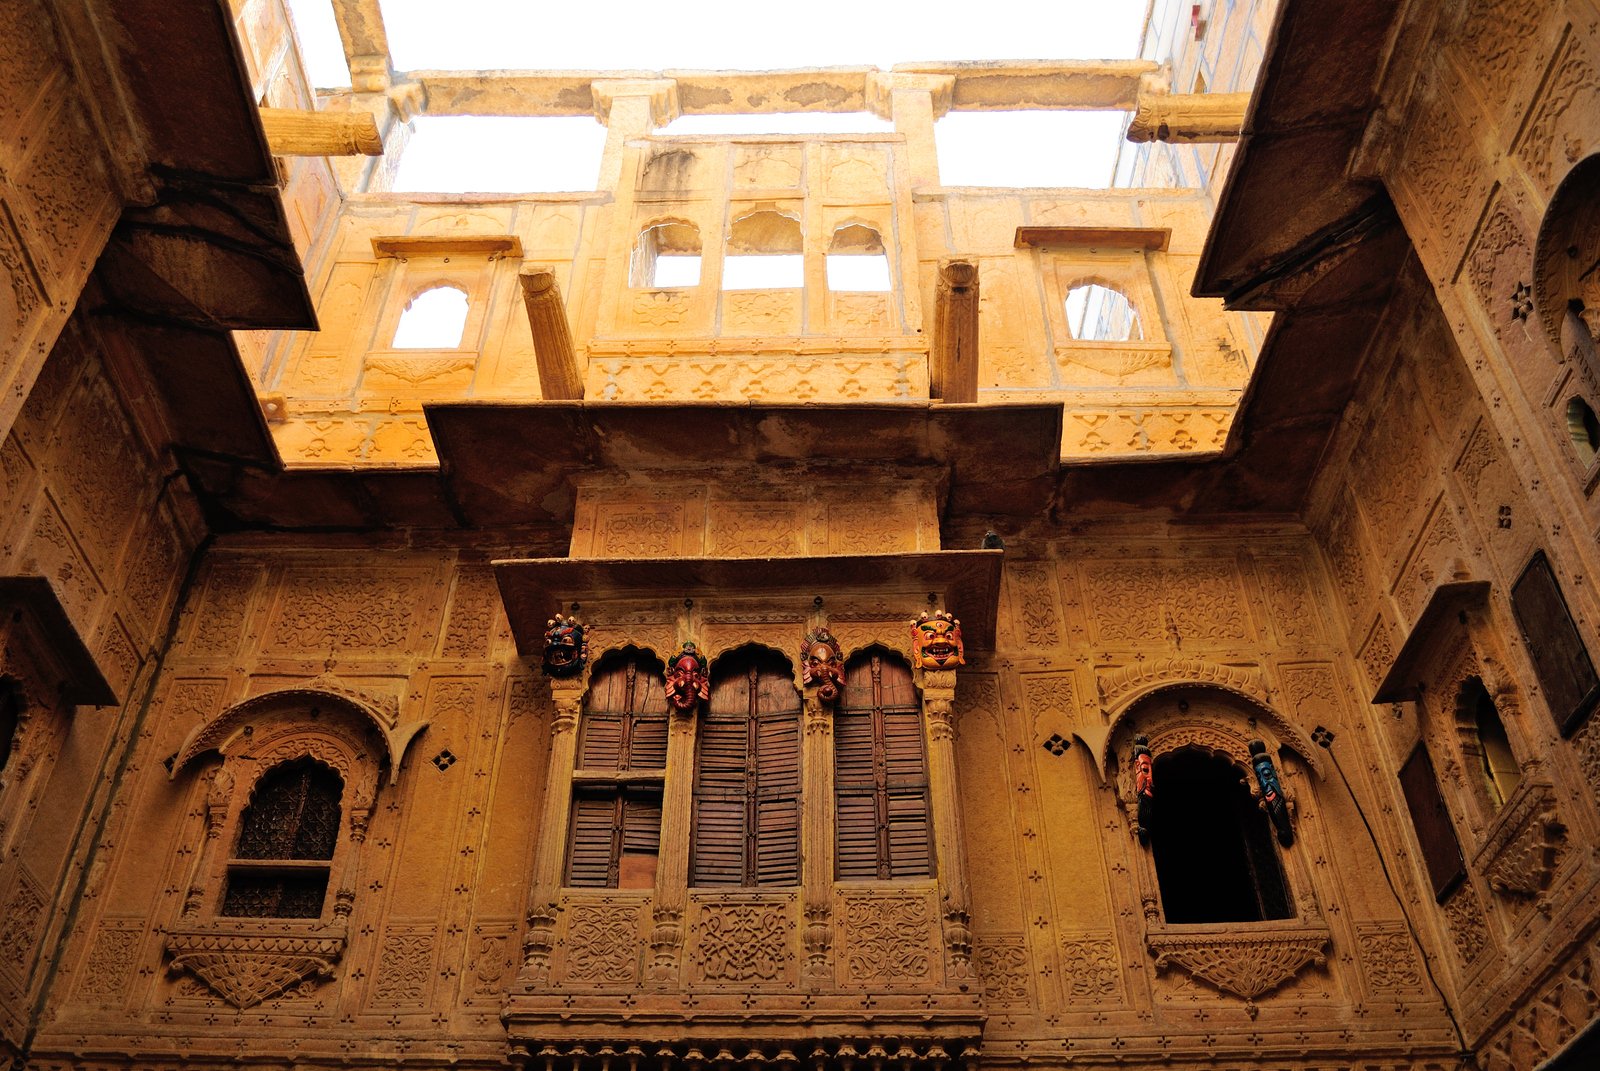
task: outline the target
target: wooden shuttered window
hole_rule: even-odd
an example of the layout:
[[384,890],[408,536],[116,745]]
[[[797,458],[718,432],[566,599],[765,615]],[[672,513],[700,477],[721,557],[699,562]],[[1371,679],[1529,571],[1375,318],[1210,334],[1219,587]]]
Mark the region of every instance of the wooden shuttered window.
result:
[[1433,767],[1425,746],[1419,743],[1400,770],[1399,778],[1436,900],[1442,902],[1465,876],[1465,868],[1457,837],[1440,792]]
[[880,880],[925,877],[932,874],[931,826],[929,820],[928,787],[921,714],[909,667],[897,659],[872,653],[853,659],[847,668],[845,688],[835,722],[836,868],[838,880]]
[[1511,603],[1549,709],[1563,735],[1570,735],[1600,700],[1600,679],[1545,554],[1538,551],[1512,587]]
[[567,885],[573,887],[652,888],[658,859],[668,717],[660,663],[633,658],[602,665],[592,678],[580,729],[569,831]]
[[322,916],[333,857],[339,840],[343,782],[338,772],[316,760],[304,758],[276,765],[259,779],[241,816],[238,839],[229,867],[220,915],[236,917],[315,918]]
[[799,882],[800,784],[800,700],[786,663],[779,657],[756,652],[724,659],[715,676],[708,710],[698,729],[690,883],[699,886],[793,885]]

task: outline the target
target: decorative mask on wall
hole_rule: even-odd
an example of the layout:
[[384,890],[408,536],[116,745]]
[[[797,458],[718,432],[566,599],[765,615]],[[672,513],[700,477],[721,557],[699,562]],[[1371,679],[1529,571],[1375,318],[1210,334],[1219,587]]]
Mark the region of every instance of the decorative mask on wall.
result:
[[1271,819],[1281,846],[1288,847],[1293,844],[1294,836],[1287,801],[1283,793],[1275,767],[1263,741],[1251,740],[1248,746],[1253,767],[1259,787],[1258,803]]
[[582,672],[588,656],[585,628],[575,617],[565,617],[559,613],[547,622],[543,660],[543,669],[546,675],[558,678],[570,678]]
[[685,642],[681,650],[670,662],[665,677],[665,696],[673,708],[682,714],[694,711],[700,702],[709,700],[710,684],[706,659],[697,650],[694,642]]
[[913,662],[920,667],[933,670],[952,669],[965,664],[960,621],[942,609],[931,614],[924,612],[912,623]]
[[826,628],[820,628],[807,633],[802,641],[800,652],[803,682],[806,687],[816,686],[819,700],[830,704],[836,701],[844,685],[842,654],[839,643]]
[[1137,801],[1136,831],[1141,844],[1148,844],[1154,811],[1154,786],[1153,754],[1148,745],[1148,738],[1141,735],[1135,737],[1132,750],[1134,769],[1134,784]]

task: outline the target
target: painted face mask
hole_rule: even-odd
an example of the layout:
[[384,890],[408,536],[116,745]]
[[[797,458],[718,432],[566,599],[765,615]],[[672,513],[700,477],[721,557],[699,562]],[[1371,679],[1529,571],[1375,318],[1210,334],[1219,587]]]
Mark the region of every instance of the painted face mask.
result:
[[686,642],[668,666],[665,679],[665,697],[675,710],[685,713],[692,711],[702,702],[709,699],[710,685],[706,661],[692,642]]
[[809,687],[816,686],[818,698],[827,704],[836,701],[844,685],[841,651],[838,643],[827,629],[818,629],[807,633],[802,642],[800,651],[803,683]]
[[547,622],[543,660],[543,670],[548,676],[562,678],[575,676],[582,671],[588,655],[584,626],[574,617],[565,617],[558,614]]
[[948,669],[964,665],[964,648],[959,620],[946,611],[937,611],[932,614],[922,613],[912,626],[913,662],[925,669]]

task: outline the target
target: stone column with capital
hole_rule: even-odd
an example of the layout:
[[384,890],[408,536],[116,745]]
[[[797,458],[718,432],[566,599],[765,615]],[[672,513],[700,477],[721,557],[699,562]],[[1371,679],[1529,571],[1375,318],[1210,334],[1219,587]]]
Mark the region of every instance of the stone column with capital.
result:
[[596,117],[608,130],[596,189],[615,192],[621,180],[626,140],[643,136],[668,123],[680,113],[675,79],[597,79],[590,83]]
[[803,808],[802,823],[803,868],[802,881],[804,976],[814,982],[828,982],[833,978],[831,913],[835,855],[833,791],[834,765],[833,705],[818,696],[819,687],[813,683],[804,690],[804,727],[802,743]]
[[938,865],[937,869],[948,977],[965,991],[975,977],[971,963],[970,898],[954,749],[954,707],[956,672],[953,668],[937,670],[918,669],[926,737],[931,808]]
[[913,188],[940,185],[934,127],[935,121],[950,110],[955,76],[888,72],[874,72],[868,76],[867,105],[873,113],[894,123],[896,131],[906,138],[910,179]]
[[524,962],[517,981],[524,987],[547,987],[550,983],[557,908],[562,886],[571,802],[571,787],[577,744],[577,732],[587,681],[587,674],[571,680],[551,680],[552,701],[554,706],[544,804],[541,816],[527,916],[528,929],[524,941]]
[[684,712],[673,709],[669,714],[669,730],[662,807],[662,818],[650,940],[651,955],[647,976],[653,985],[673,987],[678,980],[684,932],[691,833],[697,711]]

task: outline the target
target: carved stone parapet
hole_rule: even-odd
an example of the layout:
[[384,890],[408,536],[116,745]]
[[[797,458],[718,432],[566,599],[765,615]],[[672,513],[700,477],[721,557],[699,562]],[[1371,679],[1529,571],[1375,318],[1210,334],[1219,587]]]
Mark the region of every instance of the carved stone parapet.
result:
[[168,969],[170,973],[190,972],[233,1006],[245,1010],[314,979],[330,977],[347,944],[342,921],[330,928],[317,923],[299,934],[281,932],[293,924],[287,920],[275,920],[274,932],[224,931],[213,928],[178,929],[168,933],[165,950],[170,959]]
[[1158,971],[1176,967],[1222,991],[1240,997],[1253,1005],[1254,1000],[1290,980],[1308,965],[1324,966],[1331,935],[1325,924],[1260,924],[1225,929],[1175,927],[1147,932],[1147,946]]
[[1230,142],[1238,139],[1250,98],[1250,93],[1218,94],[1149,94],[1140,92],[1135,115],[1128,128],[1127,139],[1133,142],[1163,141],[1185,143]]
[[1566,840],[1566,827],[1557,814],[1553,787],[1548,782],[1524,781],[1503,808],[1474,856],[1474,866],[1486,877],[1493,891],[1509,897],[1534,898],[1545,892],[1560,861]]

